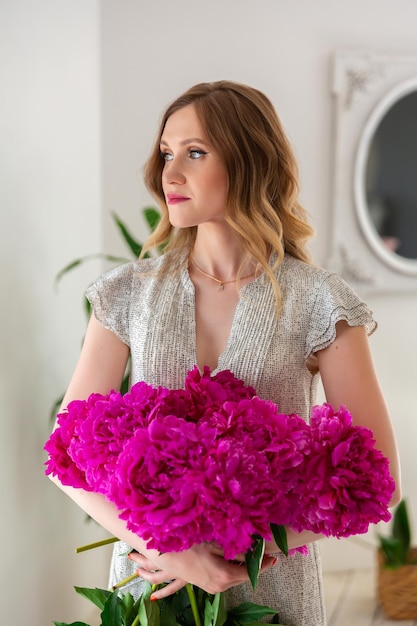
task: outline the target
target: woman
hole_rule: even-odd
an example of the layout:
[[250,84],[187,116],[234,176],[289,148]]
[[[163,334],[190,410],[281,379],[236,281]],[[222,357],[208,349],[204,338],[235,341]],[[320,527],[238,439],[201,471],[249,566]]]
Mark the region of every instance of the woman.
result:
[[[222,81],[192,87],[167,109],[145,172],[145,182],[160,204],[163,219],[145,246],[145,251],[167,244],[163,255],[131,263],[110,271],[89,288],[87,293],[94,310],[79,360],[63,404],[97,391],[103,393],[120,386],[130,353],[132,384],[140,380],[177,389],[196,362],[201,371],[206,364],[215,372],[226,369],[256,388],[259,397],[273,400],[284,413],[296,412],[306,420],[315,401],[319,371],[328,403],[347,406],[357,424],[373,429],[377,447],[388,457],[397,488],[391,505],[399,501],[399,464],[392,427],[373,366],[367,338],[376,325],[368,308],[339,277],[312,265],[305,247],[312,230],[297,199],[297,169],[292,152],[273,106],[261,92],[244,85]],[[279,557],[276,544],[269,543],[257,591],[252,593],[245,567],[224,560],[215,545],[196,545],[186,552],[159,555],[126,528],[114,506],[98,495],[63,487],[76,502],[121,542],[116,546],[112,566],[112,584],[138,569],[142,578],[154,583],[172,581],[153,595],[157,598],[168,596],[189,581],[212,593],[226,590],[229,604],[250,600],[273,607],[287,626],[323,626],[325,622],[317,534],[288,532],[290,548],[309,543],[309,556]],[[121,556],[129,551],[125,544],[136,550],[129,558]]]

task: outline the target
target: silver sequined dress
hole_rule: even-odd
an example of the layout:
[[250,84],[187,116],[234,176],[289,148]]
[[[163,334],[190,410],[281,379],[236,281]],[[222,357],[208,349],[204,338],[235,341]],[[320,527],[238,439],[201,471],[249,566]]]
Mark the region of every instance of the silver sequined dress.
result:
[[[312,406],[316,401],[318,375],[312,375],[305,361],[314,357],[314,352],[330,345],[335,338],[335,324],[343,319],[353,326],[364,325],[370,335],[376,326],[369,309],[339,276],[299,261],[287,254],[277,273],[283,296],[283,312],[277,317],[274,295],[268,280],[262,275],[242,288],[227,345],[214,372],[229,369],[238,377],[254,387],[260,397],[274,401],[282,412],[295,412],[307,420]],[[130,347],[132,363],[132,383],[142,380],[150,384],[181,388],[186,374],[196,363],[195,309],[194,288],[188,273],[186,257],[175,272],[166,271],[167,258],[163,256],[120,266],[105,274],[86,291],[98,320]],[[288,558],[280,557],[277,565],[261,575],[257,591],[253,593],[248,583],[227,591],[227,601],[230,607],[249,600],[275,608],[282,622],[288,626],[325,626],[326,621],[323,598],[320,559],[317,542],[309,545],[309,557],[298,554]],[[135,566],[125,557],[128,547],[121,542],[115,545],[110,574],[111,584],[128,576],[135,571]],[[140,583],[136,582],[127,588],[134,596],[140,592]]]

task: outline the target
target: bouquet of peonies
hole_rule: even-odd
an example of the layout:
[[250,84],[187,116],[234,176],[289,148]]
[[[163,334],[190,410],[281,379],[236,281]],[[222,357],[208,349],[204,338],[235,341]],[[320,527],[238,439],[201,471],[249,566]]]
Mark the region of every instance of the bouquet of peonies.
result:
[[282,414],[274,403],[257,397],[255,389],[246,385],[227,370],[211,376],[208,366],[201,375],[196,366],[186,377],[184,389],[171,390],[138,382],[126,393],[93,394],[86,400],[74,400],[58,417],[58,426],[45,445],[48,456],[46,473],[56,475],[63,484],[100,493],[115,504],[129,529],[144,539],[149,547],[164,552],[183,551],[196,543],[215,542],[222,548],[226,559],[232,559],[244,552],[252,586],[256,585],[265,542],[274,538],[280,549],[287,555],[285,525],[297,531],[307,530],[338,537],[367,532],[369,524],[391,519],[388,507],[394,487],[387,459],[377,450],[370,430],[352,425],[352,417],[343,406],[337,412],[328,404],[314,407],[309,424],[295,414]]

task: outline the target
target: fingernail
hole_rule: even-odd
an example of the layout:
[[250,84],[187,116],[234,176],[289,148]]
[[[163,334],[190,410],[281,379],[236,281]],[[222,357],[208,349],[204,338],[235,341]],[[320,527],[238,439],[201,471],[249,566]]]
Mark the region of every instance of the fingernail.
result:
[[158,598],[154,596],[151,595],[150,598],[151,601],[154,602],[158,600]]
[[272,562],[272,565],[275,565],[277,563],[278,559],[279,558],[275,557]]
[[130,552],[127,556],[128,559],[132,560],[132,556]]

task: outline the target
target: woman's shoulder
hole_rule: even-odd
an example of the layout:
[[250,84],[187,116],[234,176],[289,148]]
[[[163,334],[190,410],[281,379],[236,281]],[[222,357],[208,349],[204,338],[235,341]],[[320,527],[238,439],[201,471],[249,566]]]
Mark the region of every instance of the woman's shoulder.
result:
[[333,316],[335,311],[349,312],[349,315],[366,321],[369,332],[375,326],[371,320],[372,314],[367,305],[351,286],[339,274],[318,266],[304,262],[287,254],[282,264],[281,273],[278,279],[285,299],[290,303],[296,301],[297,305],[312,316],[316,314],[323,319],[327,316]]
[[173,261],[171,253],[168,253],[155,257],[133,260],[117,266],[105,272],[99,279],[101,282],[108,282],[132,280],[135,278],[156,276],[160,272],[165,270]]
[[377,327],[372,312],[351,286],[338,274],[317,266],[308,264],[286,254],[281,268],[280,283],[283,292],[284,308],[291,320],[297,319],[305,325],[306,335],[306,346],[305,353],[306,359],[311,353],[329,346],[334,341],[336,334],[336,324],[340,321],[345,321],[351,326],[364,326],[369,336]]
[[127,302],[134,293],[136,298],[157,283],[160,284],[161,281],[170,276],[170,271],[173,265],[173,260],[170,253],[155,257],[135,260],[121,264],[107,271],[101,275],[87,288],[86,293],[87,298],[92,302],[97,300],[97,298],[116,301],[122,299]]
[[288,254],[286,254],[282,263],[278,271],[278,278],[281,282],[291,284],[295,289],[299,289],[303,284],[310,289],[319,289],[327,284],[343,285],[350,288],[341,276],[320,266],[300,260]]
[[168,255],[162,255],[158,257],[128,262],[115,267],[106,272],[87,288],[85,294],[91,305],[97,319],[103,326],[111,330],[125,343],[129,345],[130,339],[130,320],[133,309],[136,313],[143,308],[155,292],[162,292],[166,291],[160,288],[162,280],[171,275],[166,270],[166,265],[171,262]]

